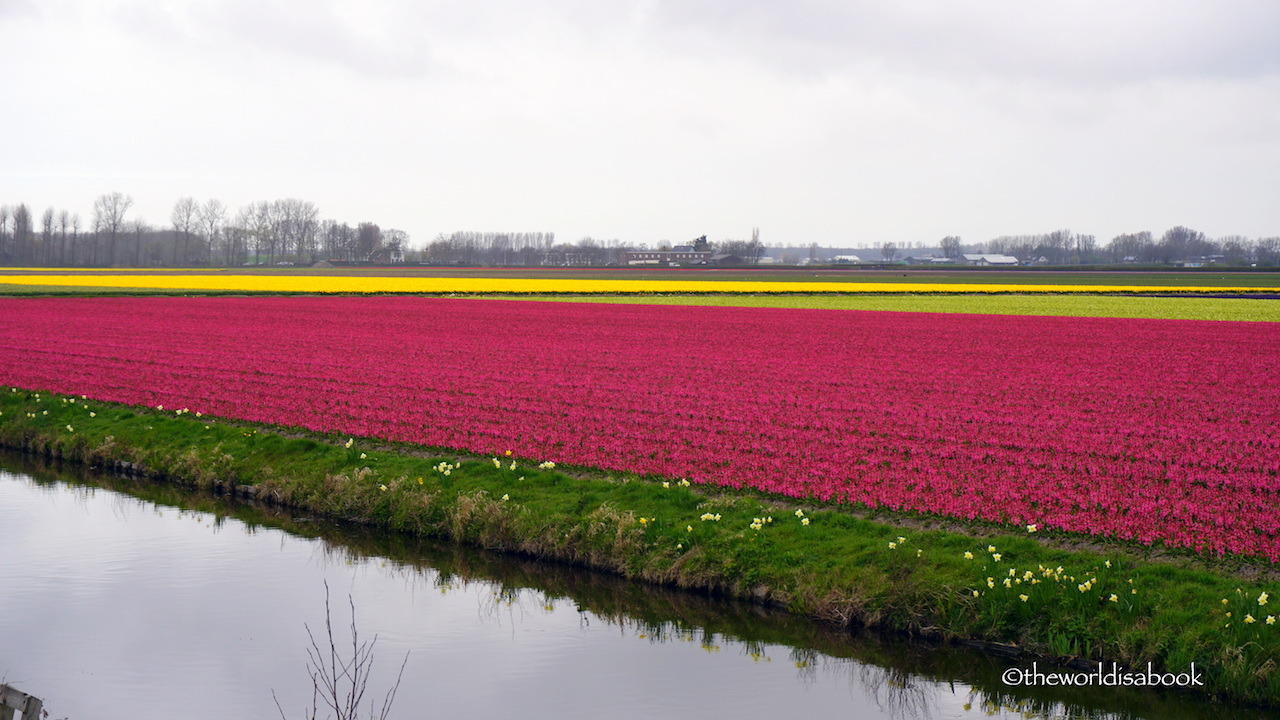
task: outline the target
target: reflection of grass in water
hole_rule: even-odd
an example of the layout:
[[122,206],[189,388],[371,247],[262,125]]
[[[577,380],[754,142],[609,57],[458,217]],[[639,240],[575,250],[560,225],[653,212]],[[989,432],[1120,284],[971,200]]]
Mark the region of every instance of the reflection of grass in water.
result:
[[[842,676],[864,688],[873,700],[901,710],[900,717],[914,716],[909,710],[931,701],[937,684],[960,682],[972,686],[971,702],[982,708],[1041,708],[1044,717],[1125,718],[1127,706],[1148,717],[1185,718],[1202,717],[1205,705],[1182,698],[1173,703],[1156,694],[1135,690],[1073,692],[1040,688],[1007,688],[998,679],[1004,662],[976,651],[907,641],[902,635],[866,633],[850,634],[842,629],[744,602],[717,601],[702,594],[627,581],[617,577],[523,557],[498,554],[355,525],[297,517],[297,512],[241,503],[177,486],[106,476],[96,483],[93,476],[79,468],[56,474],[57,480],[78,484],[90,491],[94,483],[195,516],[213,512],[218,523],[234,517],[252,528],[272,527],[319,540],[323,556],[350,563],[375,563],[384,572],[423,581],[445,593],[476,590],[482,615],[496,621],[512,613],[557,612],[556,606],[568,604],[601,622],[623,629],[649,643],[692,642],[713,652],[717,648],[762,662],[779,661],[782,650],[796,666],[799,682],[819,682],[819,670],[836,679]],[[50,474],[28,464],[5,461],[5,466],[20,467],[43,483],[52,482]],[[1237,717],[1248,717],[1247,710],[1230,708]]]

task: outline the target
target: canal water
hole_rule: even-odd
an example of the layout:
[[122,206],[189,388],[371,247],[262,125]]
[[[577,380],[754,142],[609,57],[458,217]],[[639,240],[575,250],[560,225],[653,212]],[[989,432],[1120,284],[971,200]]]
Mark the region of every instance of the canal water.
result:
[[331,619],[338,656],[351,657],[353,626],[373,658],[361,716],[380,704],[404,666],[390,718],[854,718],[1263,718],[1264,712],[1210,705],[1180,693],[1008,687],[1001,679],[1007,662],[975,651],[846,632],[755,606],[626,582],[614,577],[353,527],[156,484],[88,474],[82,470],[33,466],[20,457],[0,455],[0,681],[42,699],[51,719],[88,720],[164,718],[298,718],[308,716],[313,703],[308,648],[329,659],[326,617]]

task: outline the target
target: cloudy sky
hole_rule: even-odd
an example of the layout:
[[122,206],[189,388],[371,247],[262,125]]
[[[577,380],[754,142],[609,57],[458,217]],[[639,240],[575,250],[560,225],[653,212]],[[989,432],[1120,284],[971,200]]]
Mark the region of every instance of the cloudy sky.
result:
[[313,201],[325,217],[406,230],[417,245],[450,231],[553,231],[561,241],[591,237],[636,242],[745,238],[757,226],[766,244],[864,245],[930,243],[952,233],[968,242],[1068,228],[1107,241],[1116,234],[1186,225],[1211,236],[1280,236],[1280,4],[1274,0],[1047,0],[1031,2],[984,0],[650,0],[477,0],[467,3],[408,0],[0,0],[0,204],[67,208],[88,221],[95,196],[118,190],[136,199],[131,216],[164,225],[178,197],[218,198],[233,210],[255,200],[294,197]]

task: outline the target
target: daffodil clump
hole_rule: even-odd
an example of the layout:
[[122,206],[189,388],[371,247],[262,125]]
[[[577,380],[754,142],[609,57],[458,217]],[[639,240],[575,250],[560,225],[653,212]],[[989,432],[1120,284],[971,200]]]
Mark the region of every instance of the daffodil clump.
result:
[[1269,634],[1265,639],[1275,643],[1280,642],[1280,628],[1275,627],[1280,620],[1270,605],[1271,594],[1265,590],[1255,592],[1247,592],[1242,588],[1237,588],[1234,594],[1221,599],[1223,628],[1242,643],[1264,641],[1264,632]]

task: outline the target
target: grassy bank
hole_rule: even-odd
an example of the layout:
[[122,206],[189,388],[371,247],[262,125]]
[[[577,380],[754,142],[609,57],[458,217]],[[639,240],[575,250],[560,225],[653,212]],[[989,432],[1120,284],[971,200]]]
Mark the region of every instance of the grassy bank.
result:
[[1280,586],[1272,565],[1241,558],[1207,560],[1183,553],[1023,529],[961,524],[945,519],[838,507],[683,483],[677,478],[649,479],[549,466],[512,448],[510,455],[477,458],[360,438],[321,436],[277,428],[257,428],[196,415],[180,408],[143,409],[4,388],[0,392],[0,444],[82,463],[126,467],[142,474],[214,488],[248,488],[258,498],[383,527],[604,569],[631,578],[755,599],[842,624],[863,624],[945,638],[985,640],[1064,660],[1103,660],[1182,673],[1195,662],[1212,694],[1241,701],[1280,704],[1280,621],[1270,600]]

